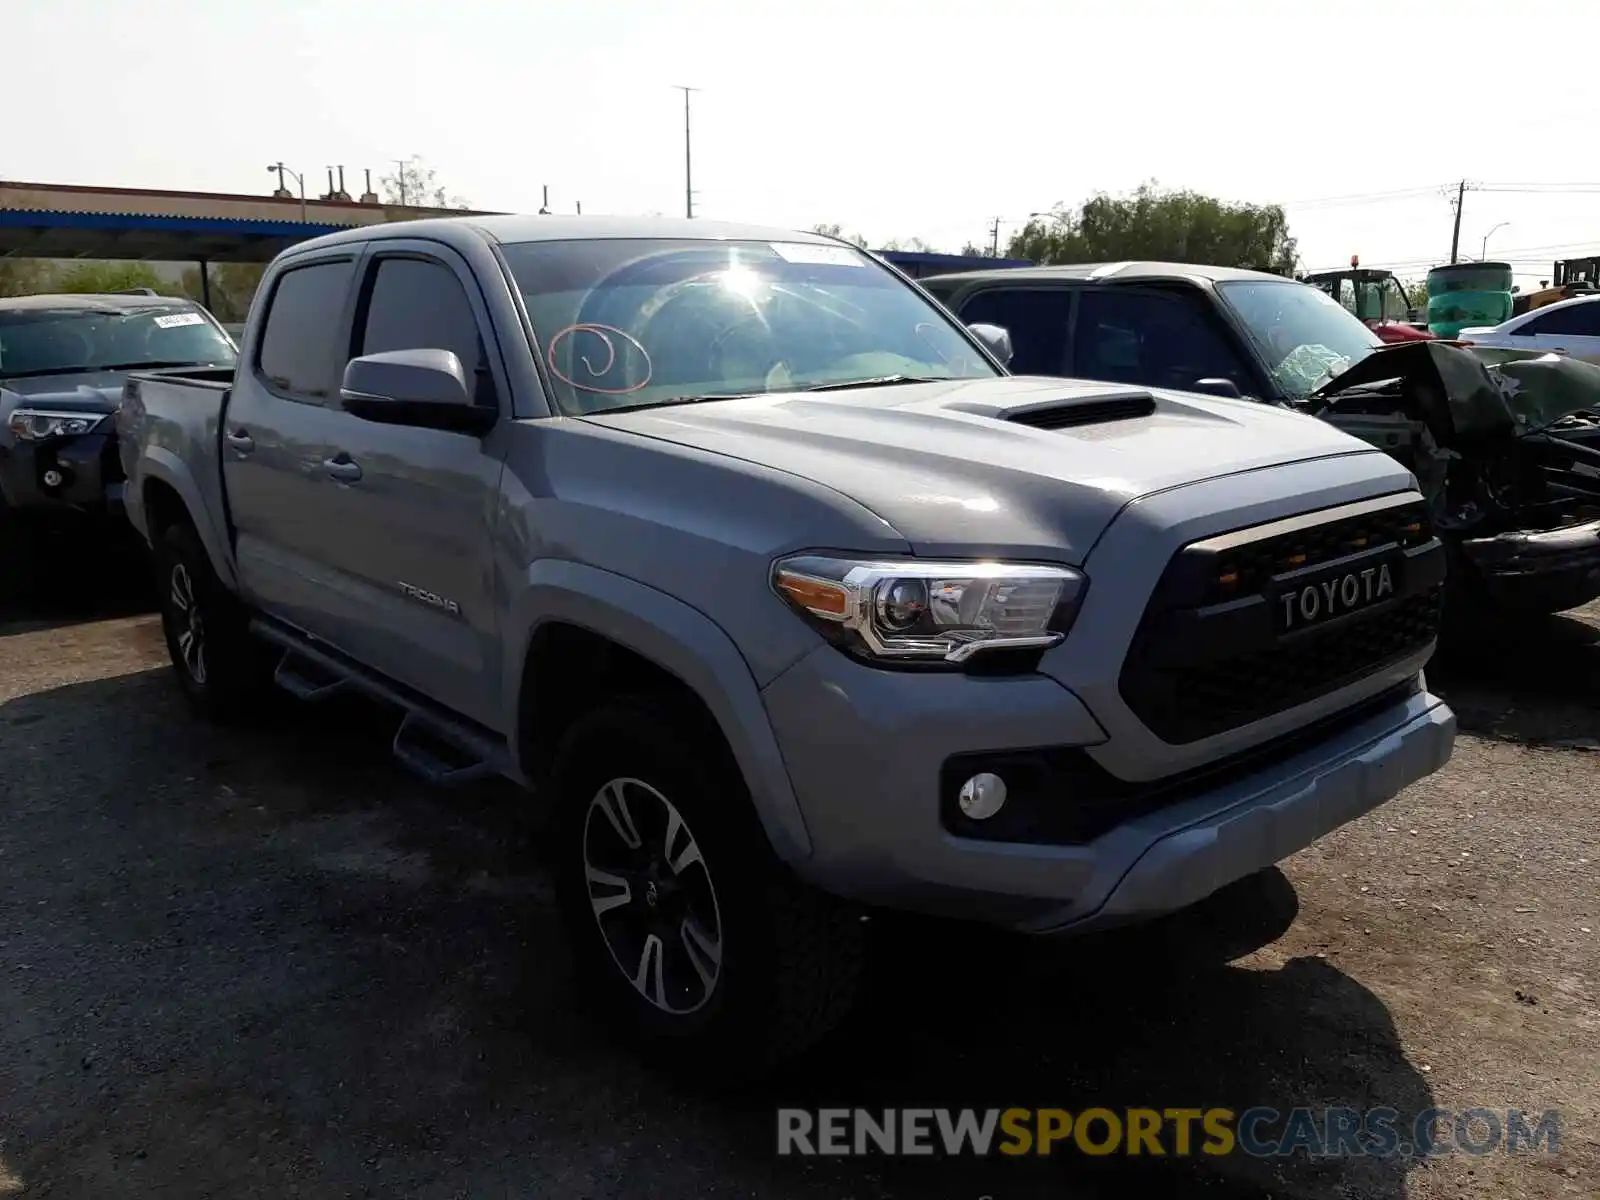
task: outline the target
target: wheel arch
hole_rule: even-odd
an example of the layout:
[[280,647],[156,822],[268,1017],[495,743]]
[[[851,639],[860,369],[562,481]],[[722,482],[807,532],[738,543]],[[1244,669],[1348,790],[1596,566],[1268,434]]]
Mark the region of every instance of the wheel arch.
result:
[[769,842],[782,860],[792,862],[809,857],[812,844],[751,669],[726,633],[702,612],[642,583],[583,564],[544,559],[528,568],[509,609],[504,664],[505,708],[521,773],[537,782],[548,769],[558,737],[588,701],[613,691],[655,687],[678,690],[720,737],[744,781]]
[[237,581],[222,532],[216,528],[192,473],[182,461],[159,447],[146,449],[140,472],[138,500],[145,538],[152,547],[157,544],[164,528],[177,521],[184,521],[193,529],[220,581],[231,591],[237,590]]

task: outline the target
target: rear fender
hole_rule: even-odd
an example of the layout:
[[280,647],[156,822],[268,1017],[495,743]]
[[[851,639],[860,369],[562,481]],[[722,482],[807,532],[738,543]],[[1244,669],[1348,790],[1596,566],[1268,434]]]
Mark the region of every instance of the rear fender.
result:
[[145,502],[148,486],[154,482],[165,484],[178,495],[218,577],[230,591],[236,591],[238,586],[232,556],[223,530],[219,529],[193,472],[175,453],[161,446],[146,446],[139,467],[137,506],[147,540],[154,546],[162,531],[150,527],[151,517]]

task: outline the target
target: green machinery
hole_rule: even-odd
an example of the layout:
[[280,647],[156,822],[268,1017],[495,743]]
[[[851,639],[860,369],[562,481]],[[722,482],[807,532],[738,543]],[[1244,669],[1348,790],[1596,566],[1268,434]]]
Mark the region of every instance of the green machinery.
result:
[[1513,272],[1510,264],[1495,262],[1471,262],[1439,266],[1430,270],[1426,278],[1428,330],[1437,337],[1449,339],[1457,336],[1462,328],[1473,326],[1493,326],[1509,318],[1513,312],[1512,280]]

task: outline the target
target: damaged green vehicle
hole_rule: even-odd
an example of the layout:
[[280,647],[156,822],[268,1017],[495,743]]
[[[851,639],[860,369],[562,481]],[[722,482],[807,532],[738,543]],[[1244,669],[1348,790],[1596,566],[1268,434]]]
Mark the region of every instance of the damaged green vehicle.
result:
[[979,271],[919,280],[963,321],[1005,328],[1013,373],[1062,376],[1199,392],[1274,404],[1319,416],[1391,454],[1413,470],[1432,504],[1432,521],[1451,558],[1446,612],[1462,616],[1508,608],[1529,612],[1559,612],[1600,598],[1600,367],[1555,355],[1465,347],[1440,341],[1386,343],[1334,298],[1307,284],[1251,270],[1180,263],[1124,262]]
[[1451,553],[1453,590],[1461,608],[1478,601],[1525,612],[1559,612],[1600,599],[1600,367],[1554,354],[1465,348],[1438,341],[1401,344],[1376,350],[1309,394],[1300,407],[1387,451],[1411,467],[1432,504],[1435,527]]

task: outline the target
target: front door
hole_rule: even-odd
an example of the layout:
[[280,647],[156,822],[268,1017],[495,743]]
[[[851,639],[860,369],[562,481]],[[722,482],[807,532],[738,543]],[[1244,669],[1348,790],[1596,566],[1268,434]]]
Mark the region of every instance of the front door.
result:
[[[493,546],[506,430],[499,425],[483,436],[377,423],[341,411],[334,417],[322,469],[329,482],[324,520],[340,528],[341,568],[353,617],[345,649],[364,663],[486,725],[496,726],[500,713],[498,636]],[[508,420],[511,410],[488,313],[468,266],[435,242],[384,242],[363,261],[350,341],[350,356],[405,349],[446,349],[457,355],[482,404],[497,406]]]
[[987,286],[960,300],[959,317],[965,324],[988,323],[1007,329],[1013,351],[1008,370],[1015,375],[1061,376],[1065,373],[1072,292],[1059,286]]
[[1527,344],[1528,348],[1563,353],[1571,357],[1600,363],[1600,300],[1585,300],[1541,310],[1514,332],[1518,345]]

